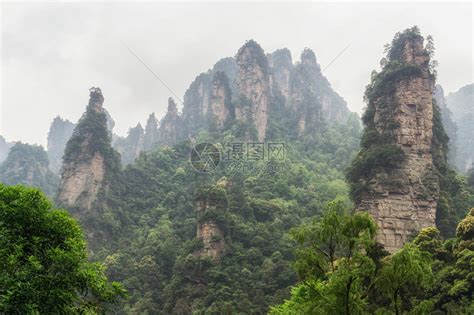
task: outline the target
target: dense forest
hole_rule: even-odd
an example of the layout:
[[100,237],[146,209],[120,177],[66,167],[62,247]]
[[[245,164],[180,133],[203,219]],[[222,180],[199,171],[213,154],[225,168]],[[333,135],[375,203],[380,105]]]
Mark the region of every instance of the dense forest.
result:
[[[447,97],[435,96],[436,66],[433,40],[428,36],[425,43],[417,26],[396,34],[365,92],[366,109],[362,118],[348,110],[347,105],[322,73],[314,52],[306,48],[296,63],[287,48],[266,54],[257,42],[249,39],[234,56],[221,59],[210,70],[197,76],[185,95],[181,114],[173,98],[169,100],[167,114],[159,121],[151,113],[146,126],[132,127],[127,138],[113,134],[113,120],[102,106],[105,99],[100,88],[91,88],[89,104],[77,124],[56,117],[49,135],[48,149],[18,142],[9,146],[9,152],[0,169],[0,314],[418,314],[474,314],[474,169],[464,168],[470,157],[471,140],[458,135],[461,146],[450,143],[451,129],[443,126],[450,101],[455,105],[453,127],[462,111],[473,111],[465,90]],[[376,198],[395,196],[398,204],[408,198],[415,205],[406,225],[387,228],[370,207]],[[429,135],[424,148],[418,139],[404,144],[403,118],[420,115],[417,134]],[[410,161],[417,167],[425,167],[416,180],[402,174]],[[433,213],[433,224],[425,224],[423,216],[414,216],[415,210]],[[388,246],[393,229],[402,245]],[[405,104],[402,97],[415,95],[423,95]],[[456,131],[470,128],[465,120]]]

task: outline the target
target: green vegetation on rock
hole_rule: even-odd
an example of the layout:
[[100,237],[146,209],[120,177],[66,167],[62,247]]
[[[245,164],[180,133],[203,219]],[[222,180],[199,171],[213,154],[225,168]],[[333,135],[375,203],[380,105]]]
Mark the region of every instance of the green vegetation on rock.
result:
[[55,196],[58,185],[59,178],[49,169],[49,158],[42,146],[25,144],[17,142],[10,150],[6,159],[0,166],[0,182],[9,185],[13,185],[20,184],[39,188],[47,194],[51,199]]

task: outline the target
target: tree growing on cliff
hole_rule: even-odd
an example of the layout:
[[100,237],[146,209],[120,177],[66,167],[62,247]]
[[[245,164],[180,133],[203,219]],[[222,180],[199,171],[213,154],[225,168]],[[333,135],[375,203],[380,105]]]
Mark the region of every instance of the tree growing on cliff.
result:
[[[353,257],[359,256],[358,261],[354,260],[353,268],[345,269],[347,260],[344,256],[351,252],[340,246],[335,252],[332,244],[348,244],[341,241],[348,230],[340,226],[337,222],[343,222],[349,218],[353,220],[358,215],[335,215],[328,212],[318,222],[296,229],[293,234],[305,239],[305,246],[299,245],[296,251],[296,259],[294,266],[300,276],[300,283],[292,289],[292,298],[271,309],[271,314],[439,314],[474,314],[474,209],[471,209],[467,216],[459,222],[456,231],[456,237],[443,242],[439,230],[433,227],[422,229],[415,239],[390,256],[380,251],[379,246],[370,246],[359,252],[353,251]],[[352,307],[347,308],[343,298],[347,283],[347,279],[356,279],[362,275],[362,280],[350,296],[360,298],[353,299]],[[356,240],[365,234],[352,234],[351,241],[361,244]],[[333,252],[337,253],[334,260],[330,258]],[[325,238],[318,236],[324,231]],[[362,265],[363,260],[369,262]],[[329,242],[322,242],[324,238]],[[331,261],[335,262],[333,268]]]
[[102,265],[87,262],[86,247],[81,228],[67,213],[59,210],[53,210],[51,204],[39,190],[15,186],[7,186],[0,184],[0,314],[94,314],[104,312],[104,302],[113,302],[125,293],[120,284],[107,282]]

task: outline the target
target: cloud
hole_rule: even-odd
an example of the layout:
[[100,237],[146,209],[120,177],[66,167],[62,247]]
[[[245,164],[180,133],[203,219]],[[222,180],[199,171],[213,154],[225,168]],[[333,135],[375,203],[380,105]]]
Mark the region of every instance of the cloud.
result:
[[89,86],[100,86],[105,94],[105,105],[116,122],[116,132],[123,134],[138,122],[145,123],[148,113],[155,112],[158,118],[166,112],[167,98],[172,94],[152,76],[124,47],[123,42],[137,54],[181,97],[189,85],[199,73],[205,71],[221,58],[234,55],[246,39],[254,38],[268,52],[287,46],[296,60],[304,47],[311,47],[315,52],[319,63],[324,67],[345,47],[352,42],[350,47],[325,73],[337,92],[345,98],[352,110],[360,112],[363,107],[362,96],[372,70],[377,68],[383,52],[383,45],[391,40],[395,32],[416,24],[424,34],[433,34],[437,48],[436,56],[440,63],[439,81],[448,93],[472,81],[472,5],[468,3],[388,3],[384,4],[366,3],[146,3],[93,3],[63,2],[59,3],[2,3],[2,51],[1,116],[0,133],[8,139],[45,144],[50,122],[58,114],[71,120],[78,120],[87,103]]

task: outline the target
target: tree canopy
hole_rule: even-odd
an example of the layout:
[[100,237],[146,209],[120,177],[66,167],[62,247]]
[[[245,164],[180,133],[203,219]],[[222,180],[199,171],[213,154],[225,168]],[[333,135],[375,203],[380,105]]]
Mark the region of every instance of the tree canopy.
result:
[[0,314],[90,314],[101,313],[105,310],[103,302],[113,302],[125,293],[120,284],[108,282],[102,265],[88,262],[85,243],[81,228],[71,216],[62,210],[53,209],[51,203],[39,190],[20,186],[6,186],[0,183]]

